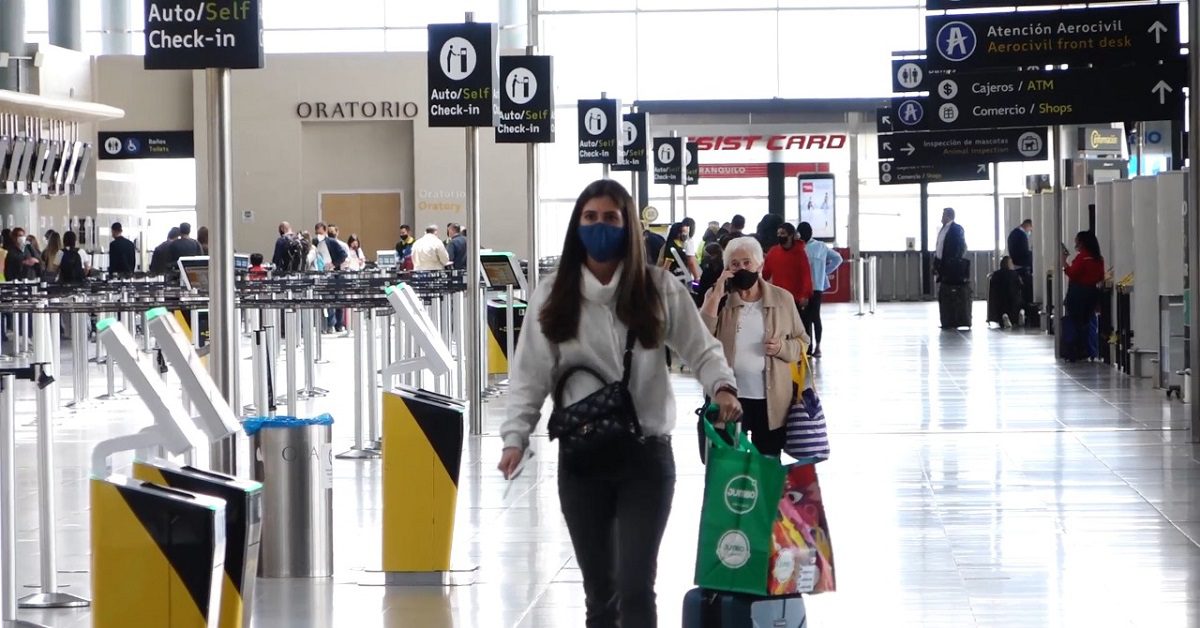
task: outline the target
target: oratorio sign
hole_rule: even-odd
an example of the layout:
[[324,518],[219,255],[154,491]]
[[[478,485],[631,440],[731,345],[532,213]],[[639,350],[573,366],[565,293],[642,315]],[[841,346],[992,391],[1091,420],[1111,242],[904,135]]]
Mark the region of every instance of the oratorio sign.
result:
[[317,102],[304,101],[297,103],[295,110],[297,117],[307,120],[343,120],[410,119],[415,118],[419,113],[419,105],[414,102],[384,101],[365,101]]
[[211,68],[256,69],[264,66],[260,0],[211,0],[196,2],[187,2],[160,0],[144,0],[144,13],[145,69],[202,69]]
[[1165,4],[1079,10],[1017,12],[926,16],[928,70],[996,68],[1012,68],[1070,63],[1109,63],[1114,64],[1145,63],[1179,55],[1179,7]]
[[554,139],[552,58],[548,56],[504,56],[500,58],[500,74],[501,82],[499,119],[495,128],[495,139],[497,143],[552,143]]
[[578,164],[614,164],[618,162],[619,154],[617,143],[619,131],[623,127],[619,101],[612,99],[578,100]]
[[427,82],[429,91],[428,108],[429,127],[492,127],[494,121],[497,74],[496,63],[496,25],[488,23],[464,23],[460,24],[429,24],[428,29]]

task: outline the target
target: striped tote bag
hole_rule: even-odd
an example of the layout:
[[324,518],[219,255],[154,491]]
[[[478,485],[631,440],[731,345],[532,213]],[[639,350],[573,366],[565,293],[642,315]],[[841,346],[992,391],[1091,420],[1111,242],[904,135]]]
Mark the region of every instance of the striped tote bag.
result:
[[812,464],[827,460],[831,454],[824,411],[819,398],[813,388],[807,388],[791,405],[786,420],[786,438],[784,451],[802,464]]

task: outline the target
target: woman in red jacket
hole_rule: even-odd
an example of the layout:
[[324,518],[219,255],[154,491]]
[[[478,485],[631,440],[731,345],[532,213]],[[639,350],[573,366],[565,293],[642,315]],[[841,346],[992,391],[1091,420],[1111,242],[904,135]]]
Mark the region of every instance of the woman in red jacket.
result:
[[1075,238],[1076,257],[1068,264],[1066,251],[1062,256],[1069,287],[1064,302],[1066,318],[1063,324],[1071,329],[1064,329],[1063,347],[1064,357],[1071,361],[1098,357],[1090,341],[1092,326],[1101,297],[1101,284],[1105,277],[1105,266],[1096,235],[1089,231],[1081,231]]
[[777,230],[778,246],[772,247],[767,255],[761,271],[762,277],[774,285],[788,291],[792,296],[799,313],[803,318],[804,310],[813,294],[813,281],[811,268],[804,243],[798,240],[796,228],[792,224],[784,222]]

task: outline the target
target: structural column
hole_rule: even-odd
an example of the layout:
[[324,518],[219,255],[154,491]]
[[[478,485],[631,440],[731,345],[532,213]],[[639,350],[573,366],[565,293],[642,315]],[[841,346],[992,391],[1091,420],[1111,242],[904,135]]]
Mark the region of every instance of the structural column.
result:
[[[209,311],[210,345],[209,370],[220,393],[232,404],[237,397],[237,345],[239,334],[235,309],[233,255],[232,186],[230,69],[206,69],[207,112],[209,131],[209,167],[210,187],[209,202],[212,209],[212,229],[210,235],[209,293],[210,297]],[[235,440],[231,437],[213,446],[211,463],[214,470],[235,473]],[[289,345],[294,343],[294,337],[288,335]],[[289,369],[295,369],[294,364],[289,364]]]
[[101,0],[102,50],[104,54],[115,55],[128,55],[133,54],[133,27],[131,19],[131,0]]
[[848,209],[845,213],[847,217],[847,246],[853,255],[860,253],[861,232],[860,193],[859,159],[860,155],[859,144],[860,136],[861,114],[857,112],[850,112],[848,116],[850,160],[850,167],[848,191],[849,198]]
[[[2,0],[0,4],[0,52],[19,57],[27,56],[25,36],[26,18],[26,0]],[[14,195],[0,195],[0,221],[5,228],[18,223],[28,228],[37,226],[25,224],[30,221],[32,204],[29,197]],[[0,66],[0,89],[15,91],[21,91],[28,85],[28,76],[23,74],[27,68],[21,65],[26,62],[19,59],[10,59],[7,66]]]
[[51,45],[74,50],[82,51],[82,41],[83,37],[81,15],[80,0],[49,0],[49,41]]

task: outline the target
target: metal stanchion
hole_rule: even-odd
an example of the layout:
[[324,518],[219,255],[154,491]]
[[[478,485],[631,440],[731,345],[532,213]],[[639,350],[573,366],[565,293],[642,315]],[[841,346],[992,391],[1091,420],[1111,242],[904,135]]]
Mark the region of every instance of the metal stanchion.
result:
[[364,439],[364,417],[367,412],[365,401],[365,391],[368,366],[365,361],[364,350],[364,344],[366,340],[366,328],[364,312],[360,309],[356,309],[354,313],[354,328],[353,332],[354,352],[354,394],[355,416],[355,431],[354,444],[351,449],[335,456],[339,459],[349,459],[358,460],[379,458],[381,453],[366,449]]
[[[95,351],[95,356],[89,361],[96,364],[103,364],[107,358],[104,346],[99,340],[98,334],[94,337]],[[87,328],[88,335],[94,330],[89,316]],[[98,319],[106,317],[106,314],[102,313],[97,315]]]
[[[37,470],[39,513],[40,592],[19,599],[19,608],[73,608],[89,606],[89,601],[83,598],[58,591],[56,555],[55,517],[53,429],[53,408],[49,386],[53,381],[53,374],[48,372],[50,363],[49,355],[35,355],[35,367],[41,372],[37,387]],[[49,334],[49,313],[39,312],[34,319],[35,337],[44,338]]]
[[[57,374],[62,372],[61,365],[61,315],[53,312],[50,316],[50,355],[52,363],[52,372]],[[61,396],[61,385],[56,379],[52,386],[52,400],[56,408],[62,405]]]
[[[5,317],[0,316],[0,338],[3,338],[7,335],[14,335]],[[0,362],[6,362],[14,360],[14,355],[9,352],[5,351],[4,343],[0,341]]]
[[[395,354],[395,347],[393,337],[396,317],[393,312],[389,312],[382,327],[383,331],[383,336],[380,343],[381,353],[381,358],[380,363],[383,365],[390,365],[396,361]],[[380,383],[386,389],[393,388],[394,380],[390,377]]]
[[268,357],[270,367],[269,371],[270,375],[270,388],[273,392],[278,390],[278,371],[280,331],[282,327],[280,323],[280,310],[269,310],[269,315],[270,324],[265,327],[269,331],[267,339]]
[[68,406],[77,411],[86,409],[92,405],[90,399],[88,369],[89,361],[87,356],[88,348],[88,337],[89,315],[85,313],[74,313],[72,317],[72,349],[73,357],[72,380],[73,389],[72,394],[73,400]]
[[865,273],[866,267],[865,258],[860,257],[853,260],[853,268],[855,276],[856,296],[858,307],[858,311],[857,316],[864,316],[866,312],[865,277]]
[[457,332],[455,336],[456,349],[454,353],[457,370],[457,379],[455,389],[455,397],[459,399],[466,399],[466,385],[467,379],[465,345],[465,340],[467,336],[467,327],[465,323],[465,296],[462,292],[453,294],[453,303],[456,314],[454,318]]
[[[448,348],[452,345],[453,337],[452,314],[449,294],[436,298],[439,327],[443,341]],[[437,378],[436,387],[436,392],[446,395],[450,395],[451,391],[452,377],[451,373],[448,372]]]
[[506,389],[508,388],[511,375],[512,360],[514,356],[515,346],[515,292],[514,285],[507,285],[506,297],[507,301],[506,306],[506,324],[505,351],[508,358],[508,371],[505,378],[500,385]]
[[878,257],[873,256],[868,259],[868,281],[869,303],[869,310],[872,315],[876,313],[878,298]]
[[15,476],[15,377],[9,373],[0,377],[0,626],[7,628],[46,628],[42,625],[17,619],[16,569]]
[[366,314],[367,348],[367,400],[368,434],[367,449],[381,452],[382,444],[379,405],[380,404],[378,382],[380,367],[378,362],[377,339],[377,319],[374,309],[368,309]]
[[294,416],[300,416],[300,412],[298,400],[297,365],[298,356],[297,343],[297,337],[299,333],[298,314],[296,310],[287,310],[283,312],[285,336],[285,354],[287,366],[286,379],[287,390],[284,395],[279,396],[278,400],[286,403],[289,413]]
[[304,347],[304,388],[297,393],[301,399],[310,399],[326,396],[329,391],[315,386],[315,375],[316,357],[315,352],[316,342],[314,337],[319,338],[321,334],[316,329],[314,325],[314,311],[310,309],[305,309],[300,312]]
[[[106,383],[106,390],[105,394],[100,395],[96,398],[103,401],[118,401],[127,399],[126,396],[117,391],[115,382],[116,378],[116,372],[115,362],[110,359],[105,359]],[[189,407],[186,400],[185,408]]]

